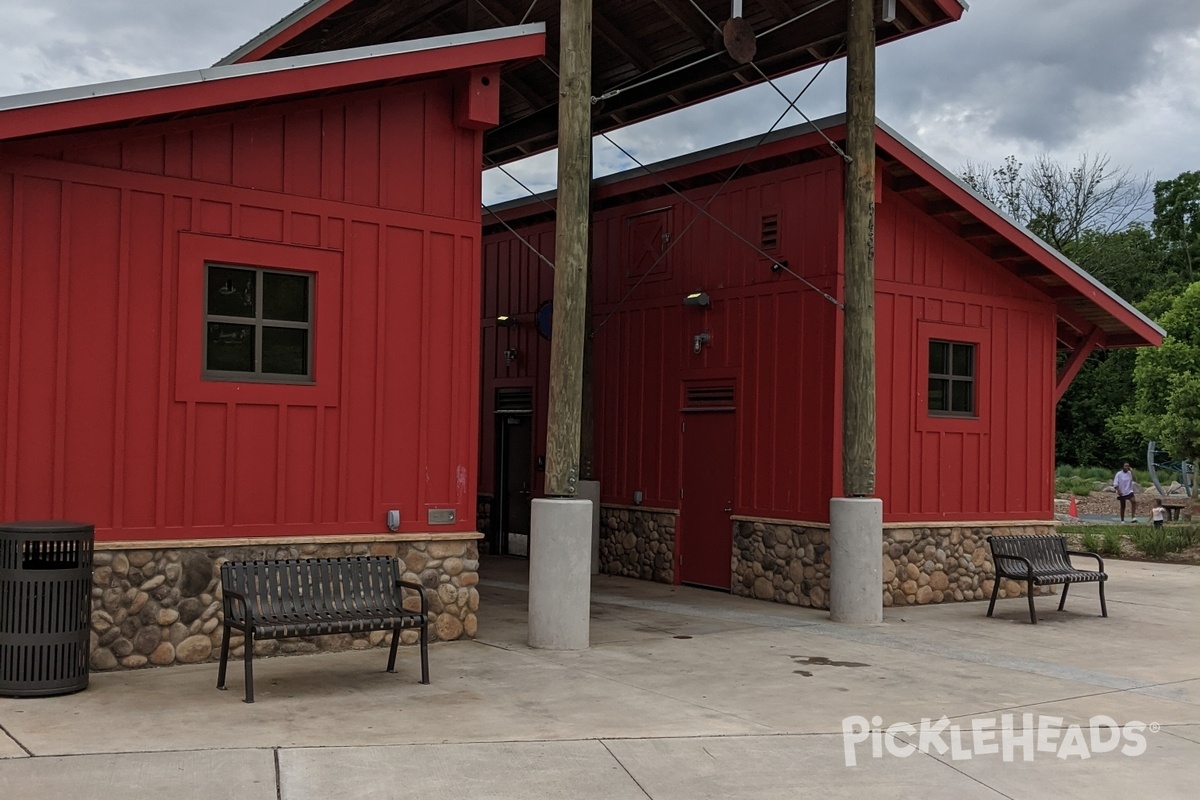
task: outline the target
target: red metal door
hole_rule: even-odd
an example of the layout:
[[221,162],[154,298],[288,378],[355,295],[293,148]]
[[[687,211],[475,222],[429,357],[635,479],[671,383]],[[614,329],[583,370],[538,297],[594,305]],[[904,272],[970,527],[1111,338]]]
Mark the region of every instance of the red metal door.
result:
[[734,483],[735,435],[735,414],[731,411],[685,413],[682,434],[682,492],[678,536],[680,580],[685,583],[726,590],[731,586],[732,527],[731,518]]

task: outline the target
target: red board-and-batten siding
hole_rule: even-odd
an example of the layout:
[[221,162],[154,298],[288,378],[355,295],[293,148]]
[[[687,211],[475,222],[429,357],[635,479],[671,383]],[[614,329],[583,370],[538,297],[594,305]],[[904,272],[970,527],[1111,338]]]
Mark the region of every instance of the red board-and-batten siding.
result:
[[[771,272],[768,261],[707,218],[674,196],[625,204],[596,213],[593,234],[594,284],[595,366],[597,467],[605,502],[629,504],[635,489],[644,492],[644,506],[678,507],[681,405],[686,381],[722,381],[736,385],[737,431],[735,515],[817,521],[828,520],[828,499],[840,491],[841,315],[831,303],[792,277]],[[877,209],[878,491],[888,521],[1043,519],[1051,514],[1055,310],[1050,302],[899,196],[885,189]],[[708,209],[755,244],[765,215],[779,215],[779,247],[770,254],[831,295],[840,295],[842,167],[832,158],[734,180]],[[485,415],[499,385],[536,385],[536,430],[542,432],[549,346],[527,326],[502,330],[488,324],[498,314],[529,314],[550,294],[551,270],[509,233],[484,238],[484,377]],[[928,418],[920,367],[930,336],[980,342],[981,350],[980,418],[970,421]],[[623,304],[639,254],[630,252],[629,234],[643,214],[664,214],[675,237],[687,230],[665,261]],[[519,230],[544,254],[554,254],[552,225],[546,223]],[[481,487],[493,485],[491,427],[484,417]],[[710,310],[682,306],[684,294],[704,290],[713,298]],[[713,344],[694,356],[691,336],[707,329]],[[685,192],[698,205],[706,204],[715,186]],[[512,346],[522,355],[507,369],[501,353]]]
[[[7,143],[0,150],[0,286],[5,286],[7,321],[0,325],[0,453],[0,518],[78,518],[96,523],[100,538],[145,539],[379,532],[388,508],[402,509],[402,532],[426,530],[426,508],[455,508],[458,522],[443,530],[474,530],[478,342],[469,332],[477,321],[481,133],[454,125],[451,78],[143,127]],[[288,386],[199,380],[203,261],[207,259],[315,271],[315,386]]]

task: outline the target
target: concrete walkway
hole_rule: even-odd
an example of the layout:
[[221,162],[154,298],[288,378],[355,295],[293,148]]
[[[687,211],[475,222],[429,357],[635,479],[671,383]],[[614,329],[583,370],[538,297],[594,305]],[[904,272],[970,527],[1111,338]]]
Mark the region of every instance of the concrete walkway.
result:
[[[1200,568],[1109,561],[1109,619],[1100,619],[1095,587],[1076,586],[1062,614],[1054,596],[1038,599],[1040,624],[1029,625],[1025,599],[1000,601],[995,619],[981,603],[887,610],[884,626],[857,627],[829,624],[827,615],[699,590],[606,577],[593,580],[592,649],[564,654],[525,647],[525,561],[484,560],[479,639],[431,647],[432,686],[419,686],[416,648],[402,650],[398,675],[386,675],[384,650],[266,659],[256,662],[257,704],[242,704],[240,669],[231,670],[230,692],[215,691],[216,664],[93,675],[87,692],[58,698],[0,699],[0,799],[123,798],[331,800],[335,798],[722,798],[866,797],[879,798],[1194,798],[1200,735]],[[964,733],[928,735],[925,747],[905,756],[905,743],[920,744],[920,736],[901,729],[876,737],[881,757],[873,757],[869,732],[847,750],[842,721],[856,714],[881,726],[946,717]],[[1105,714],[1118,725],[1145,722],[1142,753],[1092,752],[1090,719]],[[1046,727],[1047,751],[1016,743],[1014,759],[987,750],[1001,739],[991,724],[1011,713],[1018,741],[1026,725]],[[1136,752],[1136,731],[1130,726],[1120,744]],[[1102,748],[1112,730],[1101,727],[1097,744]]]

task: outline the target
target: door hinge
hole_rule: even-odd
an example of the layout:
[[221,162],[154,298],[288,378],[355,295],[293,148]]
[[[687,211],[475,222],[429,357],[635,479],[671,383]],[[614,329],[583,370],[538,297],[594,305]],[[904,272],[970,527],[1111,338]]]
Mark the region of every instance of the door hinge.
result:
[[684,495],[684,490],[682,487],[680,490],[680,498],[683,499]]

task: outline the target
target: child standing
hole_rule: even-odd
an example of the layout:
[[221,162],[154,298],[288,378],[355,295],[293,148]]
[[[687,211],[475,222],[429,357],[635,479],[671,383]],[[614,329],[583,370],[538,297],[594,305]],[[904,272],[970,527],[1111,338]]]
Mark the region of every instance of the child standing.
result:
[[1165,511],[1161,499],[1155,498],[1151,516],[1153,527],[1157,529],[1163,528]]

